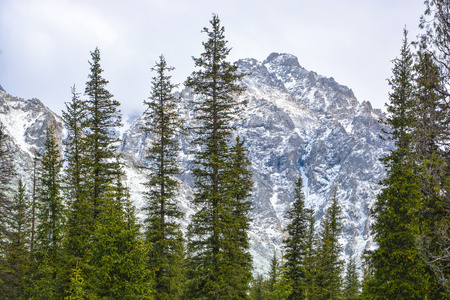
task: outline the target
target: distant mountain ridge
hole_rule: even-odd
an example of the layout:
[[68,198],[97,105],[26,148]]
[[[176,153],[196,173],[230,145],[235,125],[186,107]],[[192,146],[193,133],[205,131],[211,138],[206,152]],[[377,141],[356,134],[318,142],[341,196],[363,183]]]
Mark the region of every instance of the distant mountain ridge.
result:
[[[391,143],[380,139],[383,126],[377,120],[384,117],[381,110],[373,109],[369,102],[358,103],[351,89],[338,83],[332,78],[328,78],[303,68],[295,56],[288,54],[271,53],[263,63],[253,59],[242,59],[237,62],[240,71],[249,75],[243,78],[242,84],[248,89],[238,97],[249,101],[243,116],[235,123],[236,133],[245,139],[249,152],[255,186],[252,199],[254,208],[251,216],[253,220],[250,233],[251,241],[251,252],[254,258],[256,272],[266,272],[274,250],[280,253],[286,222],[284,217],[293,200],[294,183],[300,171],[303,178],[307,205],[314,208],[319,223],[325,212],[334,184],[338,186],[338,197],[343,210],[344,224],[343,242],[345,255],[360,254],[364,249],[373,247],[370,235],[370,209],[380,188],[378,183],[384,176],[383,166],[378,159],[393,147]],[[0,87],[0,121],[11,135],[16,148],[26,154],[15,158],[23,167],[20,172],[25,172],[29,167],[33,150],[41,148],[44,127],[50,122],[55,124],[61,140],[64,134],[60,117],[49,110],[38,99],[24,100],[10,96]],[[143,115],[123,134],[123,142],[120,148],[126,167],[126,183],[137,206],[141,208],[144,177],[139,166],[145,163],[145,151],[152,142],[152,137],[145,134],[141,128],[144,121]],[[191,145],[192,136],[180,135],[181,154],[180,159],[183,172],[179,177],[180,183],[179,203],[181,208],[189,215],[195,210],[190,201],[193,196],[193,181],[190,173]],[[188,88],[179,93],[182,99],[179,107],[187,126],[195,121],[189,106],[189,100],[195,97]],[[189,221],[187,217],[182,222],[185,227]],[[27,120],[18,122],[16,118]]]

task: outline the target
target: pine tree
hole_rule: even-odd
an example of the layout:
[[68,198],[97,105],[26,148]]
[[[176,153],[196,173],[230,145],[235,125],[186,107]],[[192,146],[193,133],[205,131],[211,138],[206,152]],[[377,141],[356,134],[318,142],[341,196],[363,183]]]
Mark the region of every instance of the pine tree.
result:
[[90,254],[93,229],[93,203],[89,201],[87,180],[88,176],[86,165],[88,155],[87,151],[87,147],[85,139],[86,135],[86,119],[87,115],[85,104],[73,86],[72,91],[72,97],[71,102],[66,103],[66,111],[63,111],[63,120],[68,133],[65,142],[65,159],[67,163],[65,168],[64,185],[65,198],[68,204],[66,237],[64,247],[67,254],[68,263],[66,278],[69,283],[72,269],[77,268],[81,271],[86,269]]
[[109,193],[107,189],[103,196],[108,198],[103,200],[104,206],[100,211],[95,228],[92,246],[92,257],[90,263],[91,271],[85,279],[90,292],[96,297],[103,299],[152,299],[151,294],[152,279],[150,271],[146,268],[147,255],[148,251],[140,232],[140,227],[136,222],[134,209],[129,199],[116,199],[117,191],[113,190]]
[[308,224],[307,213],[307,209],[305,209],[305,197],[303,191],[302,192],[303,186],[302,179],[300,174],[296,183],[294,197],[294,201],[291,209],[287,211],[288,224],[286,229],[287,233],[287,238],[283,241],[285,252],[285,261],[286,275],[290,280],[292,287],[292,294],[290,295],[290,299],[304,299],[305,297],[304,289],[306,276],[305,271],[306,242]]
[[223,254],[224,259],[228,265],[226,271],[229,278],[229,284],[227,294],[236,299],[245,299],[252,276],[251,272],[252,266],[252,259],[249,250],[250,247],[248,233],[250,229],[250,222],[249,213],[252,207],[250,198],[253,186],[252,173],[248,170],[251,164],[248,158],[246,149],[244,145],[245,141],[237,137],[234,145],[230,150],[226,173],[224,177],[226,182],[225,192],[228,198],[224,205],[226,204],[224,221],[228,224],[223,230],[224,249]]
[[356,262],[354,257],[350,257],[349,261],[347,263],[346,272],[344,280],[344,284],[343,295],[342,299],[349,300],[355,300],[359,299],[360,290],[361,286],[359,279],[359,276],[356,267]]
[[231,254],[223,252],[233,250],[237,258],[242,255],[242,247],[229,244],[224,233],[231,226],[230,219],[233,196],[231,196],[227,179],[230,152],[229,141],[233,131],[231,123],[240,107],[235,94],[240,92],[244,89],[238,85],[238,81],[243,75],[237,73],[237,65],[225,61],[231,49],[226,47],[226,41],[224,37],[224,29],[221,25],[217,15],[213,15],[211,23],[212,29],[204,28],[204,32],[208,35],[208,41],[203,43],[205,51],[199,58],[194,58],[195,65],[201,69],[191,75],[186,82],[186,86],[191,88],[196,95],[192,104],[199,126],[195,128],[196,136],[194,144],[199,146],[195,154],[194,167],[192,171],[195,181],[195,194],[194,203],[200,210],[193,216],[188,229],[189,279],[188,297],[199,299],[234,299],[241,296],[233,293],[248,289],[248,280],[241,284],[246,286],[233,286],[235,283],[229,275],[234,266],[227,262]]
[[177,206],[175,197],[177,193],[178,183],[176,177],[180,172],[178,166],[178,156],[179,148],[176,136],[180,129],[181,125],[177,111],[177,104],[180,100],[172,94],[175,85],[170,82],[171,77],[167,73],[174,69],[168,66],[164,57],[160,56],[159,61],[152,69],[156,74],[152,81],[152,91],[149,100],[144,102],[147,106],[146,115],[146,123],[144,129],[147,133],[152,134],[155,140],[148,152],[147,159],[149,163],[148,171],[149,171],[147,186],[148,190],[146,194],[147,202],[145,209],[147,213],[146,224],[146,240],[150,245],[149,260],[148,264],[151,271],[155,273],[155,285],[154,292],[155,299],[176,299],[181,295],[182,271],[184,254],[182,233],[180,226],[180,219],[184,216]]
[[65,223],[65,209],[61,192],[61,173],[62,165],[59,148],[57,143],[53,126],[48,126],[46,133],[46,139],[43,152],[38,155],[38,175],[39,187],[37,199],[37,218],[39,221],[37,226],[36,235],[35,247],[33,251],[35,269],[33,279],[36,284],[32,289],[32,295],[52,299],[57,298],[62,289],[59,276],[63,259],[62,245]]
[[263,275],[259,274],[252,281],[250,291],[250,298],[253,300],[265,300],[266,298],[266,283]]
[[283,262],[279,263],[275,252],[270,266],[269,277],[267,283],[267,290],[265,294],[265,299],[272,300],[285,300],[289,299],[290,295],[292,294],[292,290],[291,283],[289,279],[286,275],[286,268],[283,268]]
[[304,272],[305,276],[303,290],[304,288],[304,299],[309,300],[314,298],[317,294],[316,285],[316,281],[318,269],[318,262],[319,258],[317,252],[317,244],[318,244],[316,231],[315,230],[315,220],[314,211],[311,209],[306,209],[306,220],[307,224],[305,240],[304,246],[305,248],[305,253],[303,262]]
[[7,227],[7,223],[8,215],[7,216],[8,209],[11,204],[11,199],[9,195],[10,187],[10,183],[15,174],[12,155],[13,153],[10,148],[8,142],[7,134],[6,134],[4,126],[0,123],[0,256],[4,254],[4,242],[8,231]]
[[119,139],[116,135],[115,129],[121,125],[121,117],[119,108],[120,104],[106,88],[108,81],[102,77],[103,70],[100,65],[100,52],[97,47],[91,54],[92,62],[89,62],[91,67],[91,74],[88,75],[89,80],[86,84],[85,94],[88,96],[88,100],[84,101],[85,108],[87,113],[86,122],[82,126],[87,128],[85,143],[87,147],[88,158],[86,165],[88,178],[86,178],[89,185],[88,195],[93,207],[94,219],[99,215],[103,199],[102,195],[106,190],[106,186],[109,189],[113,188],[113,182],[121,171],[116,159],[116,152]]
[[17,191],[14,197],[10,207],[8,207],[8,230],[6,238],[5,253],[4,257],[0,258],[0,263],[4,266],[0,271],[0,278],[2,282],[0,285],[2,292],[0,295],[0,299],[20,299],[24,296],[25,284],[23,278],[28,275],[30,264],[30,251],[31,215],[30,204],[26,194],[25,187],[21,179],[19,179]]
[[418,214],[420,210],[422,197],[421,188],[418,176],[414,173],[415,168],[411,152],[412,144],[412,129],[414,125],[414,115],[412,109],[415,105],[414,98],[412,59],[407,38],[407,32],[405,29],[400,58],[394,60],[393,76],[389,81],[392,88],[390,95],[390,102],[387,106],[388,114],[385,123],[391,126],[390,138],[395,141],[396,148],[382,159],[387,171],[387,177],[381,182],[383,188],[377,199],[372,212],[375,222],[372,227],[374,239],[379,248],[369,254],[369,264],[372,271],[369,281],[364,284],[363,299],[427,299],[429,284],[429,277],[425,270],[423,261],[419,255],[416,245],[418,234]]
[[433,276],[450,292],[449,274],[450,253],[448,249],[449,233],[449,227],[446,199],[447,192],[449,188],[449,167],[444,149],[449,137],[447,110],[447,106],[441,93],[443,81],[441,71],[430,53],[421,49],[418,53],[418,61],[414,68],[417,72],[415,97],[417,104],[415,108],[416,120],[413,132],[413,144],[417,166],[416,172],[421,183],[422,201],[422,212],[420,216],[421,233],[419,248],[426,261],[433,271]]
[[338,203],[337,194],[337,187],[335,186],[333,193],[331,204],[326,213],[321,223],[320,234],[318,249],[318,271],[316,283],[317,285],[317,299],[339,299],[342,284],[341,275],[343,271],[343,262],[340,258],[342,247],[338,240],[342,232],[342,222],[341,209]]

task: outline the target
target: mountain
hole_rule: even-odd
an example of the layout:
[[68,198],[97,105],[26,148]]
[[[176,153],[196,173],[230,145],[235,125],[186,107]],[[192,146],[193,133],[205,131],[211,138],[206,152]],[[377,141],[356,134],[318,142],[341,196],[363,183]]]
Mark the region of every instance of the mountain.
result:
[[[343,210],[344,232],[341,241],[344,246],[344,257],[354,253],[360,255],[364,249],[373,247],[370,232],[370,209],[380,188],[378,183],[384,175],[383,165],[377,160],[394,145],[379,138],[384,127],[377,120],[384,117],[381,111],[373,108],[369,102],[358,102],[351,89],[338,83],[334,80],[304,69],[294,55],[271,53],[263,63],[251,58],[237,61],[241,72],[248,74],[241,82],[248,89],[238,97],[248,103],[243,113],[234,124],[237,134],[245,139],[251,161],[254,183],[251,240],[251,252],[254,258],[255,272],[266,272],[274,251],[280,253],[286,222],[285,213],[292,203],[294,186],[298,173],[303,177],[307,205],[314,208],[319,223],[328,207],[334,184],[338,186],[338,198]],[[64,134],[60,118],[49,110],[37,99],[25,100],[12,97],[0,88],[0,121],[11,135],[23,161],[22,171],[29,170],[34,149],[39,149],[42,145],[43,128],[50,122],[56,126],[60,139]],[[145,176],[140,167],[145,164],[145,152],[152,141],[152,136],[148,136],[141,130],[144,120],[144,114],[123,134],[123,140],[120,150],[125,163],[126,183],[137,206],[142,207]],[[188,133],[179,136],[182,151],[180,157],[183,172],[178,178],[180,182],[179,203],[181,208],[188,216],[181,221],[186,228],[190,216],[196,209],[191,205],[193,180],[190,169],[192,135]],[[195,97],[188,88],[178,92],[182,100],[178,106],[187,127],[194,122],[193,113],[189,106],[189,100]]]

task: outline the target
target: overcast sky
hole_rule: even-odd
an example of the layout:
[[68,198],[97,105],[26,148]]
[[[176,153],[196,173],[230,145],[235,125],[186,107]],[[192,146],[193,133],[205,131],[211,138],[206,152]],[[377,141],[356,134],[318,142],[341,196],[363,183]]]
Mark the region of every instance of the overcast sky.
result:
[[9,94],[27,99],[38,98],[46,105],[59,114],[71,97],[70,88],[75,84],[79,92],[83,92],[89,71],[90,52],[99,46],[104,77],[109,81],[108,90],[121,102],[124,115],[139,114],[144,110],[143,101],[150,93],[151,68],[160,54],[164,54],[169,65],[177,68],[172,73],[174,83],[182,83],[195,68],[191,56],[199,56],[203,49],[201,44],[207,37],[200,29],[208,25],[213,13],[218,14],[225,29],[225,35],[232,50],[229,57],[231,61],[251,57],[262,61],[272,52],[289,53],[297,56],[300,64],[307,69],[328,77],[334,77],[336,81],[351,88],[359,101],[368,100],[377,108],[383,108],[388,96],[389,87],[386,80],[391,76],[392,59],[398,56],[402,39],[402,31],[405,25],[410,32],[410,40],[414,40],[418,32],[419,19],[424,10],[423,0],[218,0],[18,0],[0,0],[0,84]]

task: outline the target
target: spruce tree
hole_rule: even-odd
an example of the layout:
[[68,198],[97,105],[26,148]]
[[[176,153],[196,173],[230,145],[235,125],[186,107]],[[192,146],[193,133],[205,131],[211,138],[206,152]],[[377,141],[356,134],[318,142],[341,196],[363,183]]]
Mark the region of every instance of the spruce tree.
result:
[[159,62],[151,69],[157,74],[152,80],[152,91],[149,100],[144,102],[147,106],[145,127],[143,128],[147,133],[152,134],[155,140],[148,152],[147,159],[149,165],[148,169],[149,173],[146,185],[148,189],[146,193],[147,203],[145,208],[147,212],[146,225],[146,240],[150,247],[148,266],[155,275],[154,299],[176,299],[181,295],[182,273],[183,260],[184,256],[182,232],[180,226],[180,219],[184,216],[177,206],[175,197],[177,193],[178,183],[175,176],[179,174],[178,159],[179,146],[176,136],[180,129],[181,125],[177,111],[177,106],[179,99],[172,94],[175,85],[170,82],[171,77],[167,73],[174,69],[168,66],[164,57],[160,55]]
[[370,280],[364,284],[363,299],[427,299],[429,284],[429,276],[416,246],[416,242],[418,235],[418,221],[422,198],[421,185],[416,174],[412,153],[412,129],[414,125],[414,115],[412,109],[415,105],[414,96],[412,57],[407,39],[407,33],[405,29],[403,43],[401,51],[401,57],[394,60],[393,77],[389,80],[392,90],[389,96],[391,102],[387,105],[388,115],[384,122],[392,128],[389,134],[390,139],[394,140],[396,148],[382,159],[388,175],[381,183],[383,188],[376,201],[372,211],[372,215],[375,221],[372,228],[374,240],[379,247],[369,254],[369,264],[373,274],[370,276]]
[[12,152],[8,143],[8,138],[4,126],[0,123],[0,255],[4,255],[4,251],[5,241],[8,229],[7,223],[8,217],[8,210],[11,204],[11,199],[9,194],[10,190],[10,183],[12,179],[15,175],[15,169],[14,171]]
[[194,58],[195,65],[200,69],[192,73],[186,82],[186,86],[191,88],[197,96],[193,98],[192,106],[194,110],[198,127],[194,128],[196,137],[194,141],[196,148],[192,171],[195,181],[195,191],[194,204],[200,209],[193,216],[188,229],[189,278],[188,297],[199,299],[234,299],[241,296],[239,291],[248,289],[248,281],[242,282],[242,286],[233,286],[235,283],[229,275],[234,266],[228,260],[234,250],[236,257],[243,255],[241,246],[229,244],[225,232],[234,220],[230,216],[234,200],[229,190],[228,177],[230,150],[229,143],[233,130],[231,122],[235,117],[240,108],[235,95],[244,89],[238,85],[238,80],[244,75],[237,73],[237,65],[229,63],[226,59],[230,51],[224,36],[224,29],[221,25],[217,15],[213,15],[211,22],[212,29],[204,28],[204,32],[208,35],[208,41],[203,43],[205,51],[199,58]]
[[326,213],[322,221],[319,235],[318,256],[318,273],[316,278],[317,292],[317,299],[339,299],[342,285],[341,275],[343,271],[343,262],[340,258],[342,247],[339,242],[339,238],[342,232],[342,222],[341,209],[338,202],[337,195],[337,187],[335,186],[331,200],[331,204]]
[[21,179],[19,179],[17,191],[14,197],[10,207],[8,207],[8,216],[7,224],[8,230],[5,243],[5,252],[4,256],[0,258],[0,263],[4,266],[0,270],[0,285],[2,292],[0,295],[0,299],[20,299],[24,296],[25,284],[24,278],[28,275],[30,267],[30,252],[31,214],[29,199],[26,195],[25,187]]
[[107,198],[103,200],[104,206],[100,211],[95,227],[92,245],[92,257],[90,263],[91,271],[86,278],[88,290],[93,296],[102,299],[154,299],[151,295],[152,280],[151,273],[147,268],[146,264],[148,251],[140,231],[140,227],[136,222],[134,209],[129,199],[116,199],[117,191],[113,188],[110,193],[107,186],[103,197]]
[[55,135],[54,126],[48,126],[46,133],[46,138],[43,153],[38,154],[38,175],[39,187],[37,199],[37,215],[38,223],[36,231],[36,235],[35,246],[33,250],[34,262],[33,281],[35,284],[32,288],[32,295],[36,297],[41,297],[51,299],[58,298],[62,290],[60,274],[63,260],[62,246],[65,224],[65,208],[61,191],[61,184],[62,178],[61,173],[62,165],[60,152]]
[[291,209],[287,211],[288,224],[286,228],[287,234],[287,238],[283,240],[285,252],[285,261],[286,275],[290,280],[292,287],[292,294],[290,295],[290,299],[305,299],[305,290],[304,292],[306,278],[305,269],[305,259],[307,247],[306,243],[307,241],[308,227],[307,210],[305,207],[305,197],[303,191],[302,192],[303,186],[302,179],[300,174],[296,183],[294,195],[294,201]]
[[315,218],[313,209],[306,209],[306,220],[307,224],[305,240],[304,246],[305,252],[303,263],[304,273],[304,283],[303,287],[304,293],[304,299],[310,300],[314,298],[317,294],[316,286],[316,282],[318,270],[318,262],[319,258],[317,252],[317,246],[318,242],[315,227]]
[[227,197],[224,220],[229,225],[224,228],[223,233],[224,246],[223,255],[224,259],[228,265],[227,270],[230,280],[227,294],[236,299],[245,299],[252,276],[251,272],[252,266],[252,259],[249,250],[249,239],[248,232],[250,229],[250,222],[249,213],[252,207],[250,198],[253,187],[252,174],[249,169],[251,164],[247,155],[247,150],[244,145],[244,141],[237,137],[235,143],[230,150],[225,177],[226,184],[225,191]]
[[286,275],[286,268],[283,267],[283,262],[279,263],[275,252],[270,266],[269,277],[267,281],[267,290],[265,294],[266,295],[265,299],[272,300],[285,300],[289,299],[290,295],[292,294],[292,290],[291,283],[289,279]]
[[89,187],[88,191],[89,199],[93,207],[94,219],[99,215],[103,199],[102,194],[106,191],[106,187],[113,188],[113,181],[121,171],[116,159],[116,155],[119,138],[118,139],[115,129],[121,125],[121,117],[119,108],[120,104],[106,88],[108,81],[102,77],[103,70],[100,65],[100,52],[97,47],[91,54],[92,59],[89,63],[91,72],[86,83],[85,93],[88,98],[84,103],[87,115],[86,122],[83,126],[87,128],[85,140],[87,148],[88,158],[86,164]]
[[356,262],[354,257],[350,257],[349,261],[347,262],[346,271],[344,279],[343,291],[343,295],[342,299],[349,300],[358,300],[359,298],[360,291],[361,285],[359,280],[359,276],[356,267]]
[[446,159],[445,146],[449,138],[447,105],[441,92],[443,83],[441,70],[430,53],[421,49],[418,53],[415,69],[417,73],[415,95],[417,104],[415,108],[416,121],[413,132],[413,145],[417,167],[417,173],[421,184],[422,200],[422,211],[420,215],[420,228],[421,232],[419,248],[426,261],[431,268],[438,283],[450,291],[449,271],[450,253],[448,249],[449,233],[449,226],[446,199],[447,192],[449,188],[449,165]]
[[64,186],[65,196],[68,206],[67,235],[65,241],[65,247],[70,261],[71,269],[77,267],[83,269],[88,260],[92,233],[93,213],[93,203],[89,202],[87,183],[88,174],[86,169],[87,151],[87,147],[85,139],[86,135],[86,109],[84,101],[80,99],[79,93],[77,93],[74,86],[72,89],[72,97],[71,102],[66,103],[66,111],[63,111],[62,117],[68,133],[64,142],[65,148],[65,159],[66,163],[64,181]]

